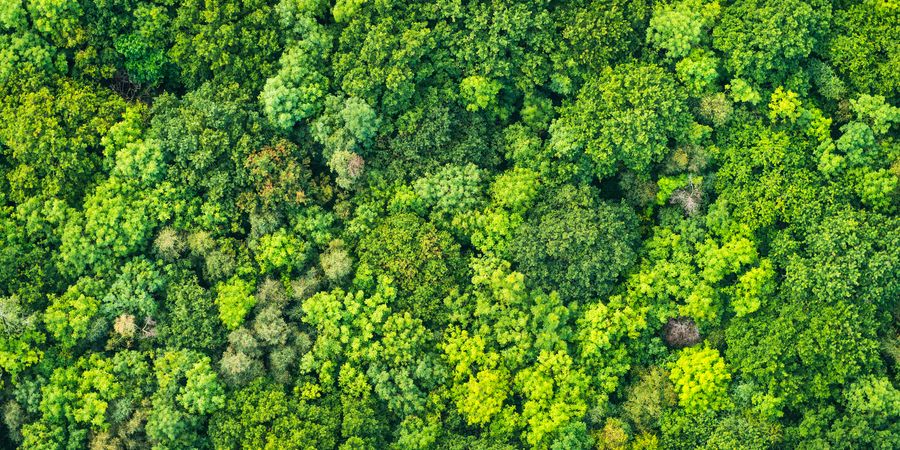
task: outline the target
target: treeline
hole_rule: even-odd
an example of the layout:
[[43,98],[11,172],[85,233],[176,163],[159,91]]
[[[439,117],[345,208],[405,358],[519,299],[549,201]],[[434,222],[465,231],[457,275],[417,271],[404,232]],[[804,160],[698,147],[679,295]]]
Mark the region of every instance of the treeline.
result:
[[0,0],[0,447],[31,449],[591,449],[900,449],[900,107],[900,3],[888,0],[571,0],[335,0]]

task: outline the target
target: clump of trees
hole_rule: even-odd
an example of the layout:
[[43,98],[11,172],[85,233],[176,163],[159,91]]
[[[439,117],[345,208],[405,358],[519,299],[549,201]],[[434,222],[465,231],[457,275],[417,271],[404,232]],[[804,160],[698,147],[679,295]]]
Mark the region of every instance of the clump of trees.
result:
[[900,45],[900,12],[890,1],[830,2],[823,0],[513,1],[77,0],[1,0],[0,16],[0,447],[31,449],[229,449],[233,448],[400,449],[551,449],[900,448]]

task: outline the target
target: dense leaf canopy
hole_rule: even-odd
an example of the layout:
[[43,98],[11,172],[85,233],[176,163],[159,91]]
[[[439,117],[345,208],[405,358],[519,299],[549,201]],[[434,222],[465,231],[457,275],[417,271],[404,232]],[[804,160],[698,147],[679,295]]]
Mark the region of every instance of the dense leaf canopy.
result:
[[583,449],[897,449],[900,443],[900,5],[885,0],[0,0],[0,448],[62,450],[301,449],[578,450]]

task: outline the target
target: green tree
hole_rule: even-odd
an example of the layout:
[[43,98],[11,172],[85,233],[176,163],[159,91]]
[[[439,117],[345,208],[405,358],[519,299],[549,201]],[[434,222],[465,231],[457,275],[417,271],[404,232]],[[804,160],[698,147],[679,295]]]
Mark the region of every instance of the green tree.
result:
[[698,0],[684,0],[677,3],[656,5],[650,20],[647,35],[648,42],[665,51],[667,57],[675,59],[682,58],[688,55],[690,51],[703,41],[706,34],[720,12],[720,7],[716,1],[706,4]]
[[280,128],[289,129],[298,122],[317,115],[323,106],[330,84],[325,63],[332,46],[331,39],[324,28],[309,17],[304,17],[298,22],[305,32],[302,39],[288,45],[280,59],[280,69],[275,75],[267,80],[260,96],[264,111],[271,122]]
[[567,300],[590,300],[609,293],[617,278],[631,266],[635,259],[634,247],[637,237],[634,233],[635,223],[634,213],[622,206],[614,206],[599,200],[596,192],[589,189],[565,186],[548,195],[529,212],[525,223],[519,230],[512,245],[512,259],[523,273],[538,286],[546,290],[557,290]]
[[834,11],[833,30],[827,53],[838,72],[845,77],[851,86],[861,93],[895,97],[900,80],[894,68],[900,60],[900,49],[896,44],[900,36],[900,31],[894,24],[897,18],[897,9],[884,3],[872,2],[859,3]]
[[338,416],[330,405],[320,406],[284,393],[279,386],[268,385],[261,381],[231,394],[221,410],[214,414],[210,422],[210,438],[215,448],[265,448],[294,449],[335,448]]
[[62,78],[41,86],[20,86],[24,89],[20,93],[14,88],[23,81],[5,83],[0,92],[2,98],[0,135],[3,145],[0,151],[14,163],[13,170],[6,174],[10,184],[10,199],[20,202],[33,195],[57,196],[72,204],[76,204],[101,164],[99,152],[101,139],[118,120],[124,109],[124,102],[109,91],[92,85]]
[[362,159],[377,133],[380,121],[374,109],[363,100],[351,97],[345,99],[335,96],[329,96],[325,102],[325,111],[311,126],[311,133],[314,139],[322,145],[324,158],[337,176],[336,183],[343,188],[349,188],[362,173],[364,160]]
[[454,215],[472,210],[479,204],[483,191],[483,181],[485,173],[472,163],[464,166],[448,165],[435,172],[418,179],[413,184],[414,191],[424,204],[432,209],[434,213]]
[[675,386],[675,390],[678,396],[679,405],[691,413],[702,413],[708,410],[718,410],[727,406],[728,402],[727,390],[731,376],[726,367],[724,361],[716,349],[693,347],[681,351],[677,360],[671,367],[670,378]]
[[529,290],[521,273],[510,271],[509,263],[486,260],[476,263],[476,274],[473,278],[474,292],[454,299],[457,321],[448,327],[441,344],[452,378],[451,395],[458,411],[470,425],[478,426],[489,436],[508,441],[521,433],[523,443],[538,448],[547,448],[565,443],[584,445],[583,428],[577,426],[587,409],[588,376],[568,353],[566,343],[573,331],[570,312],[556,293],[545,294],[539,290]]
[[124,313],[132,314],[142,318],[152,318],[157,315],[158,304],[154,296],[164,289],[166,282],[165,278],[157,271],[149,261],[142,259],[135,259],[125,264],[116,278],[110,286],[102,300],[102,309],[104,314],[111,318]]
[[122,428],[127,428],[121,421],[127,419],[132,412],[128,406],[143,399],[152,389],[151,373],[143,353],[124,351],[107,358],[97,354],[81,357],[64,367],[54,368],[41,388],[38,419],[25,425],[22,430],[24,441],[22,445],[27,448],[85,448],[89,436],[118,431]]
[[201,448],[208,446],[208,438],[205,433],[207,418],[225,405],[225,395],[207,356],[188,350],[166,351],[156,357],[153,364],[157,388],[150,399],[152,407],[147,418],[146,431],[154,447],[163,449],[188,447]]
[[224,334],[221,328],[215,303],[212,295],[200,285],[195,275],[180,274],[177,277],[170,279],[164,297],[167,313],[160,322],[160,337],[167,347],[191,349],[207,352],[220,347],[224,342]]
[[309,254],[309,244],[283,229],[261,236],[256,242],[254,255],[262,273],[284,273],[299,272],[307,261]]
[[63,295],[51,299],[51,303],[47,308],[44,315],[44,321],[48,331],[64,348],[72,347],[88,336],[91,326],[100,308],[100,301],[97,297],[102,286],[94,280],[87,278],[82,278],[75,284],[69,287]]
[[[647,22],[653,12],[649,2],[643,1],[614,2],[610,3],[591,0],[581,0],[569,3],[555,10],[554,20],[562,24],[560,33],[563,39],[562,49],[559,53],[559,71],[553,78],[555,90],[562,94],[570,94],[572,79],[571,73],[586,80],[591,78],[607,66],[626,58],[640,48]],[[567,68],[567,57],[573,60],[575,68]]]
[[233,330],[240,326],[244,321],[246,316],[256,303],[256,298],[252,295],[254,286],[250,283],[236,276],[225,282],[220,282],[217,286],[217,294],[215,302],[219,310],[219,316],[223,324],[229,329]]
[[214,229],[222,225],[231,229],[242,229],[238,204],[239,195],[248,184],[248,171],[244,164],[250,154],[264,146],[266,133],[264,121],[254,110],[246,108],[251,98],[240,91],[239,85],[206,83],[179,99],[167,94],[158,96],[151,111],[152,118],[147,133],[147,139],[158,143],[166,162],[165,179],[178,187],[178,196],[191,206],[180,220],[191,225],[184,228]]
[[483,253],[505,258],[508,256],[509,246],[519,228],[525,221],[525,214],[532,205],[541,191],[538,174],[532,170],[516,167],[497,176],[490,187],[490,203],[483,209],[461,214],[454,218],[454,224],[465,230],[472,244]]
[[174,42],[168,53],[169,57],[179,67],[184,85],[194,89],[212,78],[224,83],[241,82],[250,92],[257,92],[267,78],[276,72],[278,56],[283,44],[280,37],[280,23],[274,7],[269,3],[260,1],[244,2],[225,0],[212,2],[193,0],[180,2],[171,26]]
[[100,273],[111,271],[117,260],[121,260],[140,251],[152,235],[152,231],[159,222],[169,217],[172,205],[167,201],[172,195],[172,186],[167,184],[156,185],[151,189],[145,189],[129,180],[113,175],[99,186],[85,199],[83,210],[75,212],[63,227],[59,266],[64,273],[77,276],[90,269]]
[[713,46],[726,56],[724,60],[725,68],[735,77],[747,78],[760,85],[781,82],[798,70],[801,61],[813,52],[828,33],[828,23],[831,17],[831,6],[829,2],[796,0],[740,0],[723,9],[720,21],[713,31]]
[[287,140],[280,140],[272,144],[266,145],[248,155],[243,165],[249,171],[250,187],[239,196],[238,207],[250,214],[251,223],[255,219],[261,221],[263,217],[271,217],[270,222],[286,222],[287,217],[294,215],[302,208],[320,197],[321,189],[313,181],[311,150],[307,148],[301,148]]
[[579,92],[574,102],[564,107],[559,117],[550,128],[551,137],[548,144],[553,153],[564,158],[564,163],[575,163],[583,154],[590,158],[593,167],[591,175],[603,179],[615,173],[619,165],[643,174],[648,172],[652,164],[658,162],[669,152],[668,145],[671,140],[684,141],[691,123],[684,92],[677,86],[668,73],[658,66],[634,63],[625,63],[612,68],[605,68],[601,75],[588,80]]
[[[845,211],[829,216],[821,223],[810,229],[801,246],[786,244],[799,250],[787,257],[784,279],[775,297],[743,320],[731,322],[726,330],[727,354],[729,364],[744,377],[764,387],[755,400],[760,403],[766,396],[773,400],[777,415],[816,402],[822,402],[833,397],[833,389],[883,365],[877,354],[877,331],[884,326],[882,310],[897,288],[892,262],[892,250],[871,245],[874,240],[896,241],[896,224],[874,215]],[[842,252],[835,250],[854,241],[853,250]],[[815,315],[808,315],[809,310],[818,311]]]
[[463,280],[466,275],[465,259],[460,252],[460,247],[449,233],[437,230],[434,225],[410,214],[399,214],[390,216],[380,221],[375,228],[361,239],[358,250],[360,265],[390,277],[394,280],[398,295],[396,307],[398,311],[407,311],[417,317],[430,322],[441,323],[443,318],[443,301],[454,285]]
[[838,417],[826,434],[833,445],[887,447],[900,444],[900,429],[897,425],[897,419],[900,414],[900,391],[886,378],[872,375],[860,379],[847,388],[842,394],[846,407],[846,414]]
[[[0,375],[8,374],[14,383],[19,373],[28,367],[38,363],[44,355],[40,345],[45,342],[46,336],[37,328],[38,314],[29,314],[23,310],[21,303],[16,297],[0,297],[0,371]],[[5,383],[0,386],[4,387]]]

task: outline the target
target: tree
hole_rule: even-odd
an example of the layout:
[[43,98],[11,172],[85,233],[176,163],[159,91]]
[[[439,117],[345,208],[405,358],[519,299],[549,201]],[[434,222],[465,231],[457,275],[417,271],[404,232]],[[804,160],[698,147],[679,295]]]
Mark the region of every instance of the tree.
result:
[[163,352],[153,360],[156,383],[158,387],[151,397],[151,409],[147,418],[146,431],[151,443],[158,448],[174,448],[191,447],[200,448],[208,446],[208,437],[204,434],[207,418],[225,405],[224,391],[211,367],[209,357],[189,350]]
[[585,154],[592,163],[592,175],[602,179],[615,173],[619,164],[640,173],[647,173],[653,163],[659,162],[667,153],[670,140],[684,141],[692,120],[685,104],[686,96],[665,71],[658,66],[633,63],[626,63],[603,70],[602,75],[588,80],[579,92],[574,102],[563,108],[559,117],[550,128],[551,137],[548,144],[554,153],[565,158],[564,163],[575,162]]
[[802,223],[817,215],[823,203],[835,193],[826,188],[812,188],[821,184],[821,178],[812,167],[808,152],[791,152],[792,140],[788,134],[751,121],[727,128],[713,156],[720,164],[715,182],[715,189],[719,196],[717,201],[730,212],[735,221],[748,225],[751,230],[758,230],[779,223]]
[[830,442],[836,445],[852,445],[882,447],[892,446],[900,442],[900,431],[896,424],[897,418],[900,413],[900,392],[886,377],[868,376],[859,380],[844,390],[843,397],[847,410],[847,414],[838,418],[826,433]]
[[892,96],[895,98],[900,79],[892,68],[900,59],[900,50],[895,44],[900,36],[896,26],[892,25],[897,13],[893,8],[873,2],[849,6],[835,11],[833,23],[834,29],[827,51],[828,55],[839,73],[848,80],[850,85],[863,94]]
[[265,130],[263,119],[254,111],[245,107],[251,101],[248,95],[241,92],[237,84],[220,84],[206,83],[179,99],[171,95],[160,95],[154,103],[147,139],[158,143],[166,162],[166,180],[179,187],[179,198],[189,205],[194,213],[177,219],[190,225],[184,228],[211,229],[221,225],[236,230],[243,228],[238,209],[239,193],[244,190],[248,182],[248,169],[243,165],[250,154],[263,147]]
[[503,85],[495,80],[491,80],[481,76],[474,75],[463,79],[460,84],[460,96],[467,110],[472,112],[487,109],[493,105],[499,92]]
[[273,144],[267,145],[247,155],[243,165],[248,172],[250,184],[249,188],[239,196],[238,206],[250,215],[251,222],[272,216],[272,222],[286,222],[286,218],[297,213],[302,208],[321,197],[322,188],[315,184],[313,180],[311,149],[305,147],[301,148],[287,140],[279,140]]
[[699,112],[702,117],[712,123],[716,128],[726,124],[733,111],[733,106],[724,93],[717,93],[704,96],[700,99]]
[[[385,139],[376,141],[375,150],[367,156],[367,162],[373,170],[392,180],[416,179],[424,174],[433,173],[448,165],[464,165],[470,162],[482,168],[496,168],[500,162],[501,142],[498,136],[500,129],[496,121],[480,113],[472,113],[447,104],[445,98],[436,93],[407,113],[415,116],[409,119],[413,123],[399,122],[395,125],[404,127],[392,134],[382,129],[381,134]],[[389,122],[382,119],[382,127]]]
[[[136,3],[133,8],[130,33],[121,32],[111,44],[123,60],[120,64],[126,72],[129,82],[139,85],[153,86],[159,84],[167,78],[171,78],[174,71],[171,59],[166,51],[172,44],[171,26],[172,15],[169,9],[161,5]],[[116,20],[124,18],[114,13],[104,14],[102,7],[98,7],[102,19],[96,21],[100,23],[105,19],[108,24],[115,24]]]
[[662,367],[652,367],[640,373],[640,377],[628,388],[626,400],[623,405],[624,415],[640,430],[649,431],[658,428],[658,423],[664,412],[675,405],[677,398],[674,388],[669,379],[669,373]]
[[669,378],[675,386],[675,390],[678,396],[679,405],[684,408],[690,413],[702,413],[708,410],[720,410],[728,404],[727,390],[731,375],[727,370],[724,361],[716,349],[693,347],[681,351],[677,361],[671,366]]
[[148,260],[136,259],[127,263],[122,267],[121,272],[109,288],[102,300],[103,304],[102,309],[104,314],[111,318],[126,313],[132,314],[142,318],[151,318],[157,315],[158,304],[154,296],[165,288],[166,281]]
[[525,214],[532,205],[540,192],[540,183],[538,174],[532,170],[516,167],[497,176],[490,187],[490,202],[484,209],[466,213],[454,218],[455,224],[465,230],[473,245],[483,253],[497,256],[504,259],[508,257],[509,246],[519,228],[525,221]]
[[329,96],[325,102],[325,111],[311,126],[311,133],[314,139],[323,146],[323,156],[337,176],[336,183],[347,190],[361,174],[363,167],[363,157],[376,134],[380,122],[374,110],[363,100],[352,97],[344,99],[336,96]]
[[157,185],[152,189],[143,190],[129,180],[112,176],[94,190],[85,200],[84,209],[72,215],[71,219],[62,227],[62,239],[59,266],[61,271],[71,276],[77,276],[89,270],[104,274],[112,270],[116,262],[136,253],[151,237],[153,228],[163,219],[169,216],[171,204],[166,201],[171,195],[171,185]]
[[309,257],[309,244],[284,230],[284,228],[272,233],[261,236],[257,241],[254,251],[254,255],[262,273],[288,273],[301,271]]
[[420,198],[424,206],[431,208],[436,219],[448,220],[447,216],[452,216],[472,210],[479,204],[484,190],[483,185],[484,172],[472,163],[464,166],[448,165],[415,181],[413,186],[416,196]]
[[607,66],[626,58],[639,48],[647,21],[652,13],[649,2],[641,1],[618,2],[608,3],[590,0],[584,0],[570,3],[563,7],[555,10],[554,20],[562,24],[560,33],[563,41],[562,49],[559,53],[559,65],[566,67],[565,56],[571,58],[576,65],[570,69],[561,69],[552,77],[557,91],[562,94],[569,94],[573,78],[580,77],[587,80]]
[[243,322],[247,314],[257,302],[253,294],[253,288],[252,284],[236,276],[225,282],[220,282],[217,286],[217,296],[215,302],[219,310],[219,316],[226,328],[233,330],[240,326]]
[[769,423],[738,415],[727,416],[713,431],[704,445],[704,449],[736,448],[757,449],[764,449],[769,448],[780,440],[777,427],[773,426]]
[[666,51],[666,56],[675,60],[687,56],[703,39],[719,13],[720,8],[717,2],[705,4],[701,1],[693,0],[686,0],[672,4],[656,6],[650,19],[647,35],[648,42]]
[[613,283],[633,264],[635,257],[633,247],[636,237],[633,233],[635,220],[632,212],[624,207],[611,205],[598,199],[596,193],[588,189],[565,186],[551,193],[528,213],[525,224],[519,229],[512,245],[512,259],[523,273],[537,285],[547,290],[556,289],[567,300],[590,300],[609,293]]
[[230,395],[222,410],[216,413],[210,421],[210,438],[215,448],[277,448],[284,449],[335,448],[338,423],[338,416],[331,405],[320,406],[284,393],[280,387],[264,384],[262,380]]
[[689,93],[696,97],[709,91],[716,88],[715,83],[718,77],[718,60],[710,51],[694,50],[686,57],[676,64],[676,73],[679,79],[688,89]]
[[248,328],[242,327],[231,332],[228,336],[229,345],[223,354],[219,362],[220,366],[220,372],[229,384],[235,386],[243,386],[264,374],[265,370],[261,357],[263,353],[259,342]]
[[[801,253],[793,254],[786,260],[784,280],[774,302],[764,303],[760,310],[740,321],[732,321],[726,331],[728,362],[747,379],[765,387],[756,400],[761,401],[764,395],[774,400],[777,413],[832,398],[832,390],[884,364],[877,354],[877,330],[882,327],[883,315],[877,312],[893,294],[897,284],[890,263],[895,257],[885,248],[869,246],[876,233],[890,242],[894,240],[895,225],[865,214],[845,211],[828,216],[822,223],[809,229]],[[839,253],[836,249],[846,246],[853,241],[853,251]],[[812,310],[818,311],[814,316],[807,313]],[[774,372],[771,367],[783,367]]]
[[758,266],[750,269],[740,276],[738,284],[735,286],[736,290],[735,298],[733,299],[732,304],[736,314],[739,317],[752,313],[760,308],[764,298],[774,293],[774,272],[772,264],[770,260],[762,260]]
[[[100,167],[99,149],[101,139],[118,120],[124,109],[124,102],[105,89],[68,79],[61,78],[32,89],[18,82],[6,83],[0,93],[4,99],[0,107],[2,151],[15,164],[7,176],[10,182],[10,198],[18,202],[35,195],[58,196],[73,205],[77,203],[93,175]],[[25,89],[20,93],[14,89],[18,85]],[[60,5],[65,8],[65,2]]]
[[[426,98],[438,94],[443,76],[438,75],[452,70],[446,50],[440,43],[449,41],[449,28],[444,20],[429,27],[427,9],[415,4],[393,2],[386,5],[385,13],[378,14],[371,4],[361,4],[357,14],[351,14],[357,8],[345,8],[337,13],[346,24],[339,35],[331,61],[332,77],[336,86],[349,97],[360,99],[373,108],[379,117],[390,118],[390,127],[413,129],[419,112],[414,106],[419,98]],[[394,118],[403,117],[395,123]]]
[[878,95],[874,96],[866,95],[860,95],[858,99],[850,100],[851,107],[856,114],[858,119],[867,123],[871,128],[874,134],[878,136],[886,134],[891,128],[893,124],[900,122],[900,108],[887,103],[885,97]]
[[360,266],[365,266],[394,280],[398,295],[396,307],[400,311],[407,311],[424,320],[441,322],[444,299],[453,285],[465,276],[465,260],[460,252],[460,247],[447,231],[440,231],[432,224],[410,214],[397,214],[381,220],[373,230],[361,239],[358,250]]
[[40,346],[45,342],[46,336],[37,329],[37,314],[26,314],[23,310],[20,301],[14,297],[0,297],[0,371],[0,375],[8,374],[14,383],[19,373],[28,367],[38,363],[44,354]]
[[684,217],[679,211],[669,227],[657,227],[645,242],[641,252],[641,268],[629,277],[625,303],[634,307],[648,307],[648,326],[655,329],[665,324],[669,344],[678,347],[692,344],[699,340],[699,333],[709,329],[715,329],[728,314],[724,312],[726,303],[741,315],[750,314],[761,303],[768,302],[774,275],[770,260],[761,259],[756,243],[749,238],[746,227],[733,221],[719,205],[714,205],[703,221]]
[[100,284],[89,278],[82,278],[75,284],[69,287],[63,295],[52,299],[51,304],[47,307],[44,317],[45,325],[53,337],[64,347],[72,347],[88,336],[89,331],[100,306],[100,300],[96,298],[102,288]]
[[174,43],[167,53],[173,62],[179,66],[183,84],[190,88],[196,88],[208,80],[215,79],[223,83],[242,82],[250,92],[257,92],[267,78],[275,72],[279,53],[283,45],[279,36],[280,24],[274,7],[266,2],[238,2],[227,0],[212,2],[189,0],[180,3],[172,22],[173,37]]
[[[387,277],[381,277],[373,293],[368,295],[362,291],[347,293],[340,289],[319,293],[303,302],[304,321],[315,329],[317,337],[311,351],[302,357],[300,368],[301,373],[314,375],[318,383],[316,388],[329,392],[339,391],[346,408],[361,400],[365,408],[376,408],[376,398],[385,410],[398,420],[422,416],[430,402],[428,395],[443,380],[444,370],[435,354],[431,334],[425,327],[423,321],[414,317],[408,312],[394,312],[391,306],[396,302],[396,291]],[[353,439],[345,433],[348,441],[376,439],[380,425],[375,417],[368,417],[364,410],[352,414],[352,418],[345,418],[345,425],[353,426]],[[360,429],[357,419],[372,423],[373,430]]]
[[84,12],[80,4],[76,2],[63,1],[58,3],[42,2],[27,5],[35,30],[49,37],[57,46],[65,48],[72,48],[84,43],[88,36],[87,31],[80,19]]
[[646,315],[648,307],[636,308],[626,304],[621,296],[611,296],[608,301],[587,302],[577,320],[574,343],[577,345],[576,362],[590,374],[590,390],[588,394],[596,408],[604,407],[610,396],[618,387],[621,380],[631,367],[632,359],[629,354],[628,345],[641,336],[647,327]]
[[559,26],[554,17],[554,11],[545,0],[519,2],[497,1],[467,5],[462,12],[467,19],[456,27],[449,43],[455,59],[462,62],[459,89],[461,103],[470,111],[484,110],[487,115],[503,119],[508,118],[514,107],[509,104],[510,94],[517,95],[521,92],[529,92],[550,82],[554,56],[560,53],[560,44],[557,33]]
[[[0,53],[0,83],[7,83],[24,77],[28,74],[34,77],[45,77],[64,72],[60,67],[66,63],[65,59],[56,53],[56,49],[34,32],[24,31],[19,33],[0,35],[0,41],[3,45],[3,49]],[[20,16],[12,6],[10,16],[15,17]],[[23,11],[19,2],[19,14]],[[18,21],[16,18],[11,21]]]
[[309,17],[304,17],[298,22],[305,32],[302,39],[288,45],[281,57],[279,63],[281,67],[275,75],[267,80],[260,96],[264,111],[271,122],[280,128],[289,129],[302,120],[316,116],[322,109],[330,84],[325,63],[332,46],[331,37],[324,28]]
[[720,21],[713,31],[713,46],[727,56],[723,61],[727,70],[736,77],[747,78],[757,84],[780,83],[799,69],[800,62],[818,48],[828,31],[828,22],[831,16],[831,5],[826,2],[797,0],[741,0],[723,9]]
[[488,435],[507,441],[522,430],[523,443],[537,447],[549,447],[566,443],[585,444],[584,429],[577,424],[587,410],[586,397],[589,378],[566,350],[566,342],[572,334],[571,314],[557,294],[527,289],[522,273],[510,271],[509,263],[493,260],[482,260],[475,265],[476,274],[473,278],[474,292],[454,299],[457,321],[448,327],[441,345],[452,377],[451,394],[457,409],[469,425],[479,426]]
[[353,260],[349,253],[344,247],[343,241],[339,240],[333,240],[329,245],[328,250],[320,255],[320,265],[325,276],[330,280],[334,282],[338,282],[345,277],[350,274],[353,268]]
[[[41,386],[37,420],[26,424],[22,429],[23,440],[22,445],[31,448],[48,448],[85,447],[89,435],[124,433],[129,438],[128,425],[124,423],[134,411],[131,406],[150,394],[153,386],[150,369],[145,355],[137,352],[123,351],[106,358],[96,354],[79,358],[65,367],[56,367]],[[135,442],[140,442],[140,438],[135,436]]]
[[586,439],[573,440],[569,435],[576,433],[584,434],[584,426],[572,427],[587,410],[587,406],[584,402],[573,400],[582,396],[587,389],[588,376],[577,369],[570,356],[562,350],[554,353],[543,351],[538,357],[534,366],[526,368],[516,375],[516,383],[520,385],[525,401],[522,407],[522,418],[529,426],[524,438],[528,444],[537,447],[551,443],[555,444],[559,442],[578,443],[580,448],[588,448],[585,444]]
[[208,352],[220,347],[224,342],[224,334],[220,324],[213,297],[208,291],[201,287],[195,275],[189,274],[179,274],[169,280],[165,294],[163,303],[166,307],[167,313],[160,322],[160,339],[170,348],[194,349],[199,351]]

